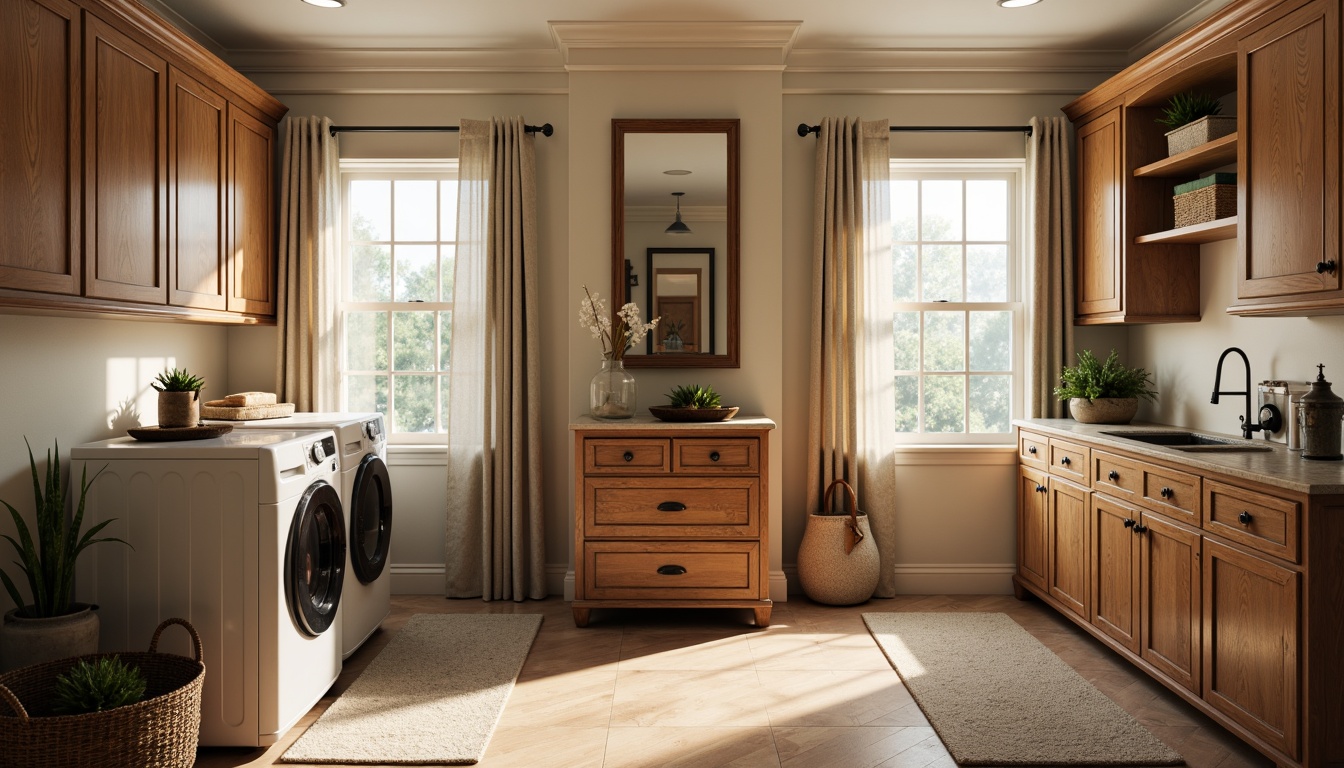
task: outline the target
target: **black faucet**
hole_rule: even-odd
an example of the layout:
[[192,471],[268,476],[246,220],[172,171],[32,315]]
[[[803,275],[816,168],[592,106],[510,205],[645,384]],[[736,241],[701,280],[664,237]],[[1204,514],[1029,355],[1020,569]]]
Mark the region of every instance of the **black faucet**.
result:
[[[1277,407],[1272,404],[1262,405],[1258,414],[1263,420],[1257,423],[1251,421],[1251,374],[1249,360],[1241,348],[1232,347],[1223,351],[1218,360],[1216,369],[1214,389],[1210,402],[1218,405],[1220,395],[1240,395],[1246,397],[1245,415],[1240,417],[1242,437],[1249,440],[1254,431],[1277,432],[1282,426],[1282,415]],[[1229,353],[1235,353],[1241,357],[1245,366],[1246,374],[1245,391],[1222,391],[1220,387],[1223,362]],[[1263,414],[1269,412],[1267,417]]]

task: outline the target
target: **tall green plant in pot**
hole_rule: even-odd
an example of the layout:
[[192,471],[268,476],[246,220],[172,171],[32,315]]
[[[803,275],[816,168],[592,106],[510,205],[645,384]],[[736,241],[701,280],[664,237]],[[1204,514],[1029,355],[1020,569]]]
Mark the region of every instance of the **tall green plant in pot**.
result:
[[151,385],[158,393],[157,409],[160,428],[175,428],[194,427],[199,424],[200,391],[205,385],[204,379],[183,369],[174,368],[160,373]]
[[1082,350],[1077,355],[1078,365],[1062,369],[1060,387],[1055,388],[1054,393],[1059,399],[1068,401],[1070,413],[1075,420],[1084,423],[1119,424],[1128,423],[1137,412],[1139,399],[1155,400],[1157,392],[1149,388],[1152,375],[1143,368],[1129,368],[1120,362],[1116,351],[1112,350],[1104,363],[1096,359],[1090,350]]
[[0,672],[39,662],[95,653],[98,645],[98,619],[91,606],[73,601],[73,593],[76,559],[87,547],[100,542],[125,542],[121,539],[96,537],[112,520],[104,520],[81,534],[87,494],[94,480],[87,477],[87,468],[81,475],[79,497],[72,516],[67,519],[66,506],[67,489],[62,483],[58,442],[53,453],[48,451],[46,476],[39,473],[30,445],[28,449],[35,501],[34,527],[30,528],[20,513],[9,502],[1,501],[10,513],[17,536],[3,535],[16,552],[21,583],[27,583],[28,600],[9,571],[0,568],[0,580],[17,608],[6,613],[0,632]]

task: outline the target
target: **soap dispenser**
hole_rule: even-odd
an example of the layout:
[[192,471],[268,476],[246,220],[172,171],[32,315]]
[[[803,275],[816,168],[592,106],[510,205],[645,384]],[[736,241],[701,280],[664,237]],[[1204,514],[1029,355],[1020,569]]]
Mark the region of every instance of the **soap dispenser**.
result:
[[1311,385],[1310,391],[1301,398],[1301,417],[1303,421],[1303,458],[1315,460],[1342,460],[1344,456],[1341,452],[1341,421],[1344,417],[1344,400],[1332,392],[1331,383],[1324,378],[1323,367],[1321,363],[1318,367],[1318,377]]

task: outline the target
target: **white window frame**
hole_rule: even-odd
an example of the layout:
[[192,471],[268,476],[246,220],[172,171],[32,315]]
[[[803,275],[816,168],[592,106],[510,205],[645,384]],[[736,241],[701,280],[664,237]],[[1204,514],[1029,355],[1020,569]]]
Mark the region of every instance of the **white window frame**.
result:
[[[971,158],[967,159],[894,159],[890,161],[891,179],[1006,179],[1009,185],[1008,246],[1008,302],[894,302],[893,312],[964,311],[1007,311],[1012,313],[1012,330],[1010,420],[1023,418],[1027,400],[1026,389],[1028,378],[1025,370],[1029,340],[1028,298],[1030,294],[1030,263],[1027,256],[1030,229],[1027,225],[1026,160],[1016,158]],[[899,446],[1007,445],[1015,441],[1011,428],[1006,433],[967,433],[896,432],[895,442]],[[968,370],[964,371],[917,374],[922,378],[930,376],[953,375],[968,379],[979,372]],[[966,240],[964,228],[961,246],[976,242]],[[969,321],[963,332],[970,334]],[[965,395],[969,406],[969,385]]]
[[[457,159],[340,159],[342,201],[340,291],[338,305],[338,364],[340,407],[342,411],[348,411],[346,375],[370,371],[347,371],[345,333],[347,312],[388,312],[388,393],[389,411],[395,409],[395,396],[391,313],[411,311],[433,313],[435,317],[436,339],[440,313],[453,310],[453,301],[423,302],[356,302],[349,300],[351,293],[350,279],[353,250],[349,236],[351,206],[347,204],[351,182],[358,180],[457,180],[459,165]],[[402,445],[447,446],[447,431],[425,432],[395,432],[393,413],[387,413],[388,442],[390,446]],[[403,372],[438,376],[436,420],[442,412],[442,400],[447,397],[448,370]],[[440,239],[437,244],[451,242]],[[395,252],[392,258],[395,271]]]

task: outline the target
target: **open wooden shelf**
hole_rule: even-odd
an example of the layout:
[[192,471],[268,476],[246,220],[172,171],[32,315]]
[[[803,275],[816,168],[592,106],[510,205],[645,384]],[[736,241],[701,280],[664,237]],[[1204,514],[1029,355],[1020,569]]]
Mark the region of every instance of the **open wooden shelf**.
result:
[[1154,243],[1205,243],[1235,238],[1237,234],[1238,224],[1238,217],[1232,216],[1216,220],[1136,237],[1135,244]]
[[1192,149],[1141,167],[1134,171],[1135,177],[1183,177],[1236,162],[1237,158],[1237,133],[1235,132]]

